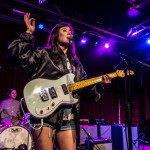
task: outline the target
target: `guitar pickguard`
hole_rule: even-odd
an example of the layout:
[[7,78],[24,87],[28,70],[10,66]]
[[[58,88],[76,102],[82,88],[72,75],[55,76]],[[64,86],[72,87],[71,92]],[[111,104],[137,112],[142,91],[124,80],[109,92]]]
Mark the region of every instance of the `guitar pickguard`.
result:
[[49,105],[42,108],[38,108],[38,107],[35,108],[36,112],[37,115],[42,116],[48,114],[49,112],[53,113],[59,106],[63,104],[64,105],[71,105],[77,103],[77,100],[74,100],[73,96],[72,98],[72,93],[69,93],[65,95],[63,90],[62,87],[63,86],[59,86],[56,90],[57,96],[56,98],[49,100]]

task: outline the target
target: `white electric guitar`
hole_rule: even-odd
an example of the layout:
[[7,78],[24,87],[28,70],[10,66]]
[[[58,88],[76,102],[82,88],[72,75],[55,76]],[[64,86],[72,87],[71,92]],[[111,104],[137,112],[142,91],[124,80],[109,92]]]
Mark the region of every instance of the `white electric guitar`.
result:
[[[77,90],[94,84],[99,83],[103,81],[103,76],[100,76],[93,78],[81,81],[74,83],[74,74],[70,73],[65,75],[64,76],[57,80],[50,80],[41,78],[35,79],[31,81],[28,83],[27,84],[24,89],[24,96],[27,107],[30,113],[35,117],[40,118],[44,118],[50,115],[61,105],[72,105],[77,103],[78,101],[78,99],[77,99],[72,96],[72,92]],[[125,74],[123,70],[117,70],[116,72],[108,74],[108,76],[112,78],[119,77],[125,77]],[[128,70],[127,75],[133,75],[134,73],[133,71],[129,71]]]

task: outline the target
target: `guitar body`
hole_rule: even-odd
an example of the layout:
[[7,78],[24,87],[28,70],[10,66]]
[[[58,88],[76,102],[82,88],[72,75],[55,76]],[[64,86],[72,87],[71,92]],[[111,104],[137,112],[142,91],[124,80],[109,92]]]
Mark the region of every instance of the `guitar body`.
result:
[[74,83],[74,74],[70,73],[66,75],[57,80],[51,80],[39,78],[40,79],[35,79],[31,81],[25,86],[24,91],[24,96],[27,107],[32,116],[39,118],[44,118],[50,115],[61,105],[72,105],[77,103],[78,101],[78,99],[73,98],[72,93],[73,92],[69,92],[66,87],[67,87],[68,84]]

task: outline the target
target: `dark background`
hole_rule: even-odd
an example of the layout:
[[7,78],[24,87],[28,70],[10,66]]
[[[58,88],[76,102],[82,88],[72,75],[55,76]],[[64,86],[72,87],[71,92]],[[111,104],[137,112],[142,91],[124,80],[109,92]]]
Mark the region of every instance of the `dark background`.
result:
[[[23,12],[31,11],[32,16],[36,18],[36,26],[41,22],[45,22],[45,30],[40,30],[37,28],[34,34],[35,38],[35,46],[42,46],[46,44],[50,29],[57,23],[61,21],[66,21],[71,23],[75,30],[75,33],[79,33],[83,31],[93,31],[106,38],[101,38],[95,35],[87,34],[88,42],[86,45],[80,45],[79,42],[80,38],[75,40],[76,46],[77,54],[84,67],[85,71],[87,72],[88,78],[99,76],[108,73],[115,72],[114,66],[115,66],[119,63],[121,59],[119,55],[119,52],[123,53],[130,57],[150,65],[149,58],[150,46],[145,42],[149,35],[149,31],[143,32],[135,39],[128,39],[126,35],[129,30],[139,24],[149,19],[149,3],[147,0],[138,2],[140,6],[137,11],[140,13],[137,16],[131,17],[127,15],[128,10],[132,7],[132,4],[124,0],[107,1],[109,0],[101,1],[83,2],[73,1],[69,2],[59,1],[47,1],[40,5],[39,5],[38,1],[32,1],[32,6],[28,7],[23,5],[22,1],[17,0],[8,2],[0,1],[0,43],[0,63],[1,67],[0,74],[0,101],[8,98],[7,93],[8,90],[13,87],[17,89],[18,93],[18,101],[23,95],[23,90],[25,85],[29,82],[29,78],[22,72],[12,67],[7,63],[6,56],[8,43],[18,37],[20,33],[25,32],[26,28],[23,19],[23,15],[16,14],[12,12],[13,7]],[[81,102],[81,112],[80,119],[103,119],[110,124],[124,124],[126,120],[127,102],[125,84],[125,78],[113,78],[111,84],[104,85],[104,90],[98,89],[102,96],[101,100],[96,103],[91,103]],[[131,82],[130,86],[131,90],[132,110],[132,124],[138,126],[140,131],[145,129],[146,139],[150,141],[150,113],[149,109],[150,105],[150,68],[134,61],[126,58],[129,68],[134,71],[134,75],[131,78]],[[106,41],[110,41],[110,48],[105,50],[104,45]],[[121,65],[118,69],[124,70],[124,66]],[[46,12],[45,10],[49,10],[56,13]],[[36,7],[45,8],[42,10]],[[99,43],[95,46],[95,42]],[[26,0],[25,2],[31,2]]]

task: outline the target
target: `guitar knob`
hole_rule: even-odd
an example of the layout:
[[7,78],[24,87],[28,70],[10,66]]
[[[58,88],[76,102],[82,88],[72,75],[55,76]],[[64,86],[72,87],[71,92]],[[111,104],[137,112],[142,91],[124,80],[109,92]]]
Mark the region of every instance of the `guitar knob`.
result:
[[51,105],[53,107],[55,105],[54,101]]
[[40,110],[40,114],[43,114],[43,110]]

